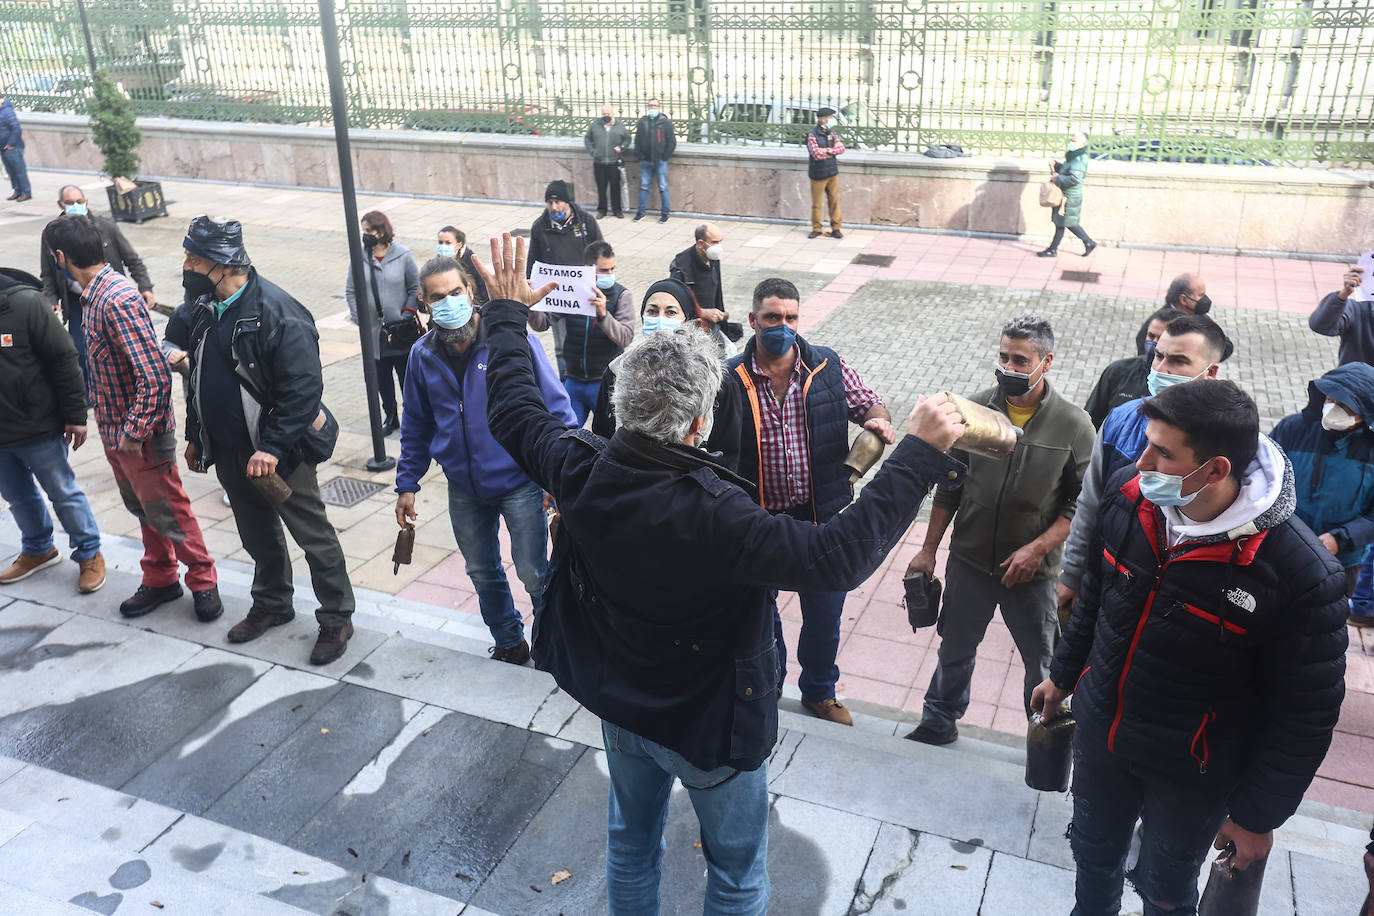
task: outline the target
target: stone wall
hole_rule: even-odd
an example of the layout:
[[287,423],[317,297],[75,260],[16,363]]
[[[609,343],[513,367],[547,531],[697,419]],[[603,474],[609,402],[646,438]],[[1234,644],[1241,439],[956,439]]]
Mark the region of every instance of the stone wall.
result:
[[[1374,172],[1093,161],[1087,179],[1082,225],[1097,240],[1135,244],[1198,246],[1223,251],[1295,252],[1322,255],[1351,255],[1374,248]],[[1047,162],[974,157],[941,161],[910,154],[851,151],[841,159],[841,198],[845,224],[982,232],[1043,238],[1050,233],[1048,212],[1038,206],[1038,187],[1047,175]],[[503,200],[539,200],[548,181],[558,177],[573,182],[583,205],[595,200],[591,163],[580,141],[566,138],[396,131],[354,131],[352,137],[354,169],[360,191]],[[142,177],[204,179],[319,188],[338,188],[339,179],[332,128],[143,119]],[[669,172],[673,210],[807,222],[810,202],[804,150],[681,143]],[[23,119],[30,166],[96,172],[102,161],[82,117],[28,113]],[[629,210],[637,199],[638,169],[628,162]]]

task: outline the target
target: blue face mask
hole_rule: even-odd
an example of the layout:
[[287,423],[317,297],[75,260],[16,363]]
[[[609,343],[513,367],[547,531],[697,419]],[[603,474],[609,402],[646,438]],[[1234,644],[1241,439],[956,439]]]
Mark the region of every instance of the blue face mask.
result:
[[562,222],[568,219],[571,214],[571,210],[565,210],[561,212],[556,212],[550,211],[550,215],[553,220],[558,222]]
[[1157,471],[1140,471],[1140,489],[1142,496],[1157,506],[1183,506],[1192,502],[1205,486],[1191,494],[1185,496],[1180,493],[1184,481],[1209,464],[1205,463],[1186,475],[1180,476],[1167,474]]
[[464,327],[470,321],[472,314],[472,308],[469,296],[465,293],[455,295],[451,295],[439,302],[430,304],[431,316],[435,324],[442,328],[453,329]]
[[452,258],[456,257],[456,248],[454,245],[446,244],[438,244],[436,248],[437,256]]
[[784,323],[759,330],[757,335],[761,344],[765,350],[774,356],[781,356],[790,351],[794,344],[797,335],[795,329]]
[[1157,340],[1146,340],[1144,344],[1144,357],[1146,361],[1152,363],[1157,344]]
[[73,203],[65,205],[64,211],[67,215],[80,216],[88,215],[88,206],[84,203]]
[[1190,382],[1199,378],[1206,373],[1206,369],[1201,373],[1192,377],[1188,377],[1160,372],[1152,368],[1147,379],[1147,387],[1152,397],[1156,396],[1161,392],[1178,384]]
[[615,276],[612,274],[608,275],[604,274],[597,274],[595,281],[597,287],[603,290],[610,290],[615,284]]
[[647,338],[660,331],[671,331],[682,324],[682,320],[655,316],[643,318],[642,335]]

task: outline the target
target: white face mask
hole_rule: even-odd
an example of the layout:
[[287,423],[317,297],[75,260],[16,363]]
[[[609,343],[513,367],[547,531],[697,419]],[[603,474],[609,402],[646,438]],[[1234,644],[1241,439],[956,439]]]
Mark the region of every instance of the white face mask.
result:
[[721,260],[723,252],[723,247],[721,243],[708,246],[705,250],[705,255],[708,260],[717,261]]
[[1361,420],[1336,402],[1328,402],[1323,406],[1322,411],[1321,425],[1327,430],[1341,432],[1351,430],[1360,424]]

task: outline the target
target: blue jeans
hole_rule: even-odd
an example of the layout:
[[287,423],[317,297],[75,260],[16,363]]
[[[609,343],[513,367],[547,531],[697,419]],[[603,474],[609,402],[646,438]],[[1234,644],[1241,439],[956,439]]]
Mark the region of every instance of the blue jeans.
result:
[[543,577],[547,566],[545,517],[542,507],[542,489],[531,480],[498,497],[483,500],[449,485],[450,518],[458,547],[465,561],[465,570],[477,594],[482,617],[491,632],[497,648],[508,648],[519,644],[524,638],[522,619],[514,606],[500,551],[497,522],[503,518],[510,534],[512,553],[516,572],[537,609],[540,604]]
[[[840,674],[836,661],[840,640],[840,626],[846,592],[829,592],[810,591],[798,593],[803,620],[796,647],[796,660],[801,666],[798,684],[804,701],[819,702],[835,697],[835,688]],[[780,616],[776,603],[777,591],[773,589],[772,593],[779,664],[779,693],[785,680],[787,655]]]
[[766,868],[769,807],[766,763],[753,772],[724,767],[706,772],[690,765],[679,754],[603,720],[602,727],[610,778],[606,872],[609,908],[613,916],[640,916],[659,912],[658,890],[665,844],[663,837],[673,780],[678,778],[687,790],[701,827],[701,846],[708,872],[704,914],[762,914],[767,910],[769,883]]
[[563,378],[563,385],[569,397],[579,427],[583,425],[588,415],[595,407],[601,386],[601,380],[585,381],[568,377]]
[[666,160],[654,163],[641,161],[639,165],[640,183],[640,194],[637,215],[645,214],[648,204],[651,176],[656,176],[660,199],[662,216],[668,216],[670,209],[670,203],[667,179],[668,162]]
[[100,552],[100,534],[87,498],[79,487],[67,459],[67,446],[61,435],[54,434],[29,443],[0,448],[0,493],[9,505],[21,532],[21,551],[30,556],[45,556],[54,546],[53,522],[35,483],[42,486],[69,537],[73,560],[81,563]]
[[0,158],[6,171],[15,194],[22,196],[31,196],[31,188],[23,153],[23,146],[15,149],[0,150]]
[[1356,585],[1350,600],[1350,614],[1360,616],[1374,616],[1374,549],[1370,549],[1366,553],[1361,565]]

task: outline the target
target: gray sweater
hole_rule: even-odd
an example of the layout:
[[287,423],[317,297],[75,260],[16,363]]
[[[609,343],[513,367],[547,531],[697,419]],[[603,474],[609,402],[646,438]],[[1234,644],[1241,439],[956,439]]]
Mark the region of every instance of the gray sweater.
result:
[[1374,364],[1374,302],[1353,299],[1341,300],[1337,292],[1332,292],[1324,298],[1309,318],[1309,326],[1312,331],[1325,336],[1335,336],[1340,338],[1338,362],[1343,365],[1350,362],[1362,362]]
[[[416,309],[418,305],[419,282],[417,265],[409,249],[394,240],[380,263],[369,254],[366,258],[367,268],[371,273],[366,281],[369,285],[366,294],[367,305],[375,311],[371,282],[374,277],[381,300],[384,324],[401,321],[404,308]],[[347,275],[345,291],[351,321],[357,323],[357,300],[354,289],[352,270]]]

